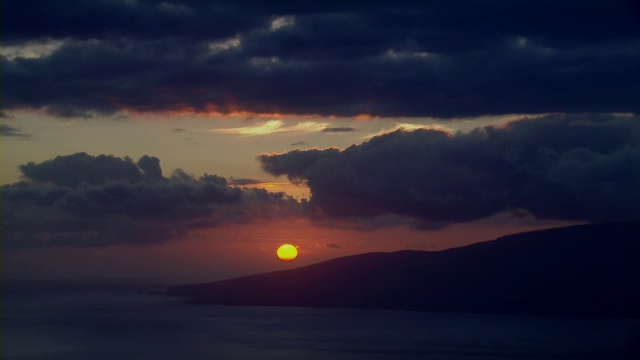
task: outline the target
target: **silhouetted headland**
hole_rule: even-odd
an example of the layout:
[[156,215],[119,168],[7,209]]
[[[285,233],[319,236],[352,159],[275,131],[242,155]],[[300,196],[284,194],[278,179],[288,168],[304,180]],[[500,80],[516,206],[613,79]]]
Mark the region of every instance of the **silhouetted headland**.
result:
[[442,251],[401,251],[390,253],[370,253],[339,258],[296,269],[266,273],[204,284],[178,286],[168,289],[168,295],[192,298],[191,303],[239,305],[388,309],[441,312],[461,312],[620,317],[640,318],[640,222],[576,226],[510,235],[495,240]]

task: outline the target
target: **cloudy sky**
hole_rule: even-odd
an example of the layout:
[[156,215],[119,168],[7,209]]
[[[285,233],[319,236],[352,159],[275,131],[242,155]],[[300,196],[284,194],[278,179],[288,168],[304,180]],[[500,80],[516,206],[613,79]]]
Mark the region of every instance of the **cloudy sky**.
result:
[[[3,4],[2,33],[1,151],[3,276],[18,278],[59,278],[124,277],[207,280],[293,267],[355,253],[409,249],[440,250],[527,230],[578,223],[638,220],[640,216],[640,6],[637,1],[546,1],[476,0],[412,2],[318,2],[313,4],[253,1],[158,1],[132,0],[60,1],[22,0]],[[275,259],[275,248],[286,241],[300,246],[300,259],[286,264]]]

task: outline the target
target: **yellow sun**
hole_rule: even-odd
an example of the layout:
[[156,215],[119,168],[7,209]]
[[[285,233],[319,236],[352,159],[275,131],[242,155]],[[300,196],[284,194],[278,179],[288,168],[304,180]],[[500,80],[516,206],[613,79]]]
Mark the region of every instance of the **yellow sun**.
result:
[[294,246],[290,244],[282,244],[277,250],[277,255],[279,259],[286,262],[294,260],[297,256],[298,254],[297,247]]

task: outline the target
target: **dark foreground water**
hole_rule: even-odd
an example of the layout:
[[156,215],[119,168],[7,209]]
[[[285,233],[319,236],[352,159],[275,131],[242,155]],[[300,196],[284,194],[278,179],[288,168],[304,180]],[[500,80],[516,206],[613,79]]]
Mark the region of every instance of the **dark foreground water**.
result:
[[640,359],[640,320],[487,315],[481,314],[449,314],[390,311],[267,307],[202,306],[182,304],[181,299],[145,293],[151,287],[129,286],[10,285],[2,284],[1,355],[2,360],[53,359],[67,360],[106,359],[121,360],[136,359],[455,359]]

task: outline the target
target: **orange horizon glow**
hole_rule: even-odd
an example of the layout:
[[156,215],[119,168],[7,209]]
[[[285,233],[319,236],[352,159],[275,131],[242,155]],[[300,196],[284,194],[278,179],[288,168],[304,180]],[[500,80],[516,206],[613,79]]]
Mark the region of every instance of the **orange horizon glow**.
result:
[[[211,117],[228,118],[282,118],[287,119],[292,118],[315,119],[321,118],[330,119],[349,119],[362,120],[379,119],[383,117],[366,113],[361,113],[353,115],[319,114],[317,113],[293,113],[273,111],[260,112],[251,110],[247,110],[240,106],[235,105],[219,106],[212,104],[206,104],[202,107],[196,107],[184,102],[176,102],[165,108],[156,110],[148,109],[143,107],[125,103],[116,97],[111,97],[106,100],[116,108],[115,113],[125,114],[132,117],[142,118],[151,117],[200,117],[207,118]],[[5,112],[22,111],[37,112],[43,114],[47,113],[47,106],[40,107],[36,108],[27,106],[22,106],[13,109],[5,110]],[[163,92],[170,92],[168,89]]]
[[361,113],[354,116],[349,117],[352,118],[356,120],[363,120],[380,119],[381,117],[376,115],[372,115],[367,113]]
[[186,106],[177,109],[149,110],[141,110],[128,106],[122,106],[120,111],[130,114],[131,116],[144,118],[150,116],[175,117],[230,118],[256,118],[263,119],[278,118],[289,119],[293,118],[312,119],[343,119],[366,120],[381,119],[385,117],[375,115],[366,114],[346,115],[307,113],[264,112],[259,112],[247,110],[233,110],[225,111],[217,109],[199,109],[190,106]]
[[122,104],[116,101],[111,101],[121,111],[131,115],[131,116],[144,118],[150,116],[175,117],[198,117],[207,118],[211,117],[228,118],[304,118],[315,119],[329,117],[320,114],[304,113],[262,112],[258,112],[249,110],[245,110],[238,106],[226,106],[224,110],[219,106],[208,104],[203,108],[199,108],[183,103],[177,103],[171,108],[156,110],[139,109],[134,106]]

